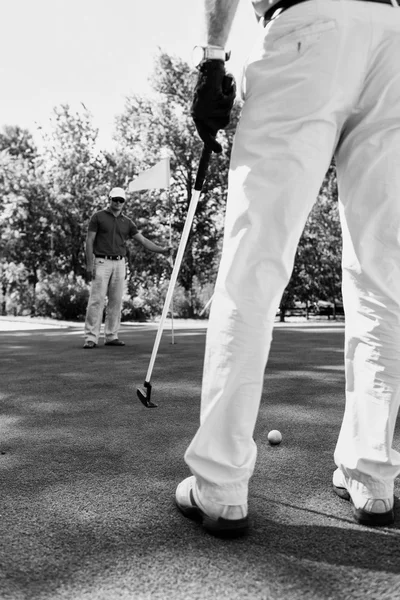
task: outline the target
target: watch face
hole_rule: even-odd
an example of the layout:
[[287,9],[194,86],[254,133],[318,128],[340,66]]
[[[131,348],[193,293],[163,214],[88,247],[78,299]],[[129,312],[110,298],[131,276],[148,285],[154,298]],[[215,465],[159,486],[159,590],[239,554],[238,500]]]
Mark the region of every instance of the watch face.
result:
[[193,50],[192,57],[194,67],[198,67],[204,59],[204,47],[200,46],[195,46]]

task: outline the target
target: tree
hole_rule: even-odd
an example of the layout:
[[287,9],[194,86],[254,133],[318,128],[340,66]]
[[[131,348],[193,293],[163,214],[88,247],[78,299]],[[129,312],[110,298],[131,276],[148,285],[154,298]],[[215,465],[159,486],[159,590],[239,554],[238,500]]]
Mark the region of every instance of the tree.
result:
[[18,286],[23,286],[23,279],[32,291],[26,297],[35,312],[35,289],[40,277],[55,271],[59,274],[71,274],[75,277],[84,271],[84,242],[88,220],[93,212],[104,205],[113,173],[113,165],[109,154],[98,152],[96,148],[97,130],[93,127],[91,114],[86,109],[75,113],[67,104],[54,109],[50,133],[44,135],[44,149],[40,155],[34,146],[30,133],[17,127],[8,127],[0,139],[1,148],[0,193],[0,229],[4,243],[1,274],[3,291],[3,311],[5,297],[17,283],[14,276],[10,281],[10,265],[24,265],[19,272]]
[[[2,242],[0,261],[0,278],[3,291],[2,310],[7,295],[19,296],[19,306],[35,306],[35,290],[38,279],[50,285],[56,274],[58,287],[64,276],[70,288],[84,269],[84,243],[89,219],[94,211],[105,207],[110,186],[124,187],[142,171],[154,165],[165,155],[170,156],[172,178],[170,190],[149,190],[132,194],[124,209],[146,236],[160,243],[168,242],[171,234],[173,246],[177,249],[186,219],[202,147],[190,114],[192,91],[198,74],[186,62],[161,52],[155,62],[152,80],[153,92],[150,96],[133,95],[127,98],[124,110],[116,119],[115,139],[117,143],[115,151],[105,152],[97,150],[97,131],[87,108],[74,112],[68,104],[54,108],[51,120],[51,130],[44,138],[44,150],[37,150],[30,132],[17,126],[6,127],[0,135],[0,231]],[[233,108],[230,126],[218,135],[223,147],[223,154],[212,157],[194,220],[179,276],[179,283],[189,304],[188,316],[194,316],[199,308],[198,299],[214,285],[221,254],[230,150],[241,107],[240,101]],[[340,300],[340,260],[341,234],[337,208],[336,166],[332,163],[301,237],[291,278],[281,301],[281,317],[296,300],[308,303],[319,299]],[[130,246],[133,269],[129,283],[131,295],[135,297],[137,289],[158,291],[170,276],[172,267],[165,258],[147,252],[139,245]]]
[[327,300],[331,301],[335,310],[336,303],[341,300],[341,229],[338,208],[338,196],[335,161],[333,160],[326,174],[316,202],[309,216],[300,240],[296,255],[293,272],[289,283],[283,295],[280,306],[281,320],[284,320],[285,311],[292,306],[295,301],[306,303],[307,307],[311,303],[320,300]]
[[[128,179],[159,161],[161,148],[168,149],[171,159],[172,183],[169,196],[145,192],[135,197],[131,203],[134,214],[147,225],[145,233],[154,236],[160,231],[165,235],[167,224],[171,226],[173,242],[176,246],[180,240],[187,214],[202,147],[190,114],[190,104],[194,82],[198,74],[185,62],[161,52],[156,61],[153,78],[154,95],[150,97],[132,96],[127,99],[124,113],[118,117],[116,125],[116,139],[120,148],[129,156],[129,166],[126,172]],[[220,254],[230,149],[238,112],[237,108],[233,114],[233,126],[221,135],[224,151],[222,156],[212,158],[203,188],[202,196],[197,209],[179,276],[179,282],[191,298],[195,278],[201,282],[215,279]],[[139,260],[137,270],[142,273],[145,264]],[[192,315],[195,311],[194,300],[191,305]],[[164,225],[159,231],[159,224],[163,221]],[[159,272],[158,276],[164,276],[164,272]]]
[[[0,162],[1,173],[0,186],[2,194],[2,209],[0,213],[0,231],[3,244],[1,262],[1,275],[3,295],[3,313],[4,311],[4,298],[11,292],[13,287],[20,286],[25,281],[31,289],[30,298],[31,314],[35,314],[35,290],[40,271],[45,272],[49,266],[51,254],[51,232],[52,213],[49,193],[43,177],[43,166],[39,160],[28,159],[18,154],[11,155],[8,150],[1,153]],[[16,269],[17,264],[24,268]],[[18,272],[17,278],[13,270]]]
[[72,273],[76,276],[84,272],[84,244],[88,221],[94,211],[103,207],[106,201],[110,183],[109,177],[112,164],[109,155],[96,151],[97,130],[92,123],[92,116],[86,108],[79,112],[71,109],[69,104],[54,108],[51,132],[44,136],[44,157],[47,166],[46,171],[47,184],[51,193],[54,212],[52,224],[54,263],[60,273]]
[[0,133],[0,151],[7,150],[11,156],[18,156],[28,160],[33,160],[38,156],[38,151],[33,139],[32,134],[26,129],[24,129],[16,125],[17,126],[3,126],[3,133]]

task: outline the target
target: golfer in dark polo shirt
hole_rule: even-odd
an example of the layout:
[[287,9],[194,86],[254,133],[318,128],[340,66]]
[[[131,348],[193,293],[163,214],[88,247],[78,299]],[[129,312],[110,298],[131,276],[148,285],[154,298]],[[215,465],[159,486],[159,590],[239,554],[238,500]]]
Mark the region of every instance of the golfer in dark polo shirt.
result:
[[169,254],[171,246],[161,247],[150,241],[141,234],[132,220],[125,216],[121,211],[126,198],[125,190],[117,187],[112,189],[109,195],[109,205],[106,209],[96,212],[91,218],[89,223],[86,244],[86,260],[87,280],[92,282],[85,323],[85,349],[91,349],[97,347],[106,295],[108,300],[104,331],[105,337],[105,345],[112,346],[125,346],[124,342],[118,339],[125,277],[126,239],[132,238],[140,243],[147,249],[153,252],[164,254]]

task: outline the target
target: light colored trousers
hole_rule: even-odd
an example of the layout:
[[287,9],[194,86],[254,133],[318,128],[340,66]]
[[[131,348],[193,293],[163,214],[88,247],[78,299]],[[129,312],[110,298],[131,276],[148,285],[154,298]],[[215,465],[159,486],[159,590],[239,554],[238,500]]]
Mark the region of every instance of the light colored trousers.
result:
[[105,322],[104,331],[106,341],[110,341],[118,338],[121,316],[122,301],[125,283],[125,259],[114,261],[96,257],[95,260],[95,275],[92,282],[85,323],[85,337],[86,341],[94,341],[97,345],[100,331],[106,296],[108,299]]
[[368,497],[391,497],[400,467],[400,454],[391,448],[400,394],[400,10],[389,5],[352,0],[315,0],[289,8],[262,32],[262,40],[246,66],[243,82],[245,103],[235,137],[230,168],[224,246],[208,328],[202,390],[200,426],[184,457],[196,479],[201,495],[216,502],[233,505],[245,504],[257,454],[253,436],[271,341],[275,313],[292,271],[297,244],[334,152],[336,152],[343,237],[343,293],[346,317],[345,367],[346,375],[346,408],[334,458],[348,479],[351,492]]

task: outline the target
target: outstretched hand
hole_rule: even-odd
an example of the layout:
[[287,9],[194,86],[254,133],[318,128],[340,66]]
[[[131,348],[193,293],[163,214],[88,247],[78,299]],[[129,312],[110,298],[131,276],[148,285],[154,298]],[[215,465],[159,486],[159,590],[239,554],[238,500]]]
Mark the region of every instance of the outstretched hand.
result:
[[222,147],[220,143],[216,141],[216,136],[219,130],[224,128],[229,124],[231,111],[236,97],[236,86],[235,81],[232,75],[226,74],[224,61],[212,59],[204,62],[200,67],[198,80],[194,91],[194,95],[191,108],[191,114],[200,137],[204,143],[206,147],[217,153],[222,152]]

